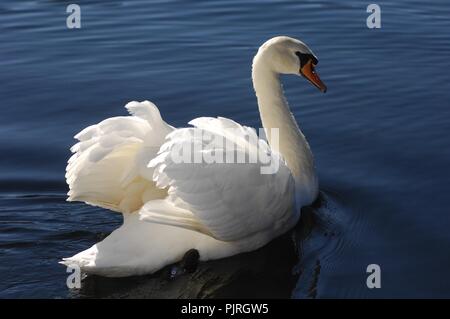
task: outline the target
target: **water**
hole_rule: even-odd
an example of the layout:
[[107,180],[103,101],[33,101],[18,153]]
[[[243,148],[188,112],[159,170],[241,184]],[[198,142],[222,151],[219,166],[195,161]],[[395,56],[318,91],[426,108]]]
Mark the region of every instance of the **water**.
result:
[[[256,296],[309,298],[450,297],[450,242],[448,200],[450,180],[449,102],[450,96],[450,5],[445,0],[378,2],[382,9],[382,29],[370,31],[366,26],[366,3],[354,0],[335,3],[324,1],[162,1],[80,1],[82,12],[82,30],[68,30],[65,25],[67,1],[3,1],[0,5],[0,98],[0,297],[173,297]],[[166,120],[174,126],[184,126],[190,119],[200,116],[225,116],[254,127],[261,127],[250,78],[251,60],[259,45],[269,38],[279,34],[291,35],[307,42],[321,60],[318,69],[329,90],[325,96],[299,78],[283,77],[288,100],[315,153],[323,200],[321,204],[306,213],[294,233],[294,246],[289,235],[254,253],[202,264],[196,273],[168,282],[161,271],[157,275],[116,280],[88,277],[80,291],[69,291],[65,284],[67,273],[56,261],[84,249],[103,238],[120,224],[120,216],[82,204],[65,202],[64,170],[73,135],[85,127],[108,117],[127,114],[123,107],[128,101],[149,99],[157,104]],[[366,288],[366,266],[379,263],[382,273],[382,289]]]

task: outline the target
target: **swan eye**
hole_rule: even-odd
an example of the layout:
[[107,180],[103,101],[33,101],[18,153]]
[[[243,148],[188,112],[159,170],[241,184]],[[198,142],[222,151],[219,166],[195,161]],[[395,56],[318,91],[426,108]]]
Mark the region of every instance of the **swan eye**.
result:
[[299,51],[295,52],[295,53],[298,57],[300,61],[300,66],[301,68],[305,65],[311,60],[314,66],[318,64],[318,60],[317,59],[314,55],[310,54],[302,53]]

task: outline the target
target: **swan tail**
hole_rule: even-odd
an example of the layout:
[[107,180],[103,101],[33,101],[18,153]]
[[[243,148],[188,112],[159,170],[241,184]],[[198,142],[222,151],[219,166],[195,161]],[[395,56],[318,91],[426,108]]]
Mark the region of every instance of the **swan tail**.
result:
[[199,251],[201,260],[207,260],[220,258],[239,252],[238,247],[227,242],[219,241],[205,235],[178,227],[173,227],[155,223],[144,222],[140,220],[141,216],[135,213],[123,213],[124,221],[122,225],[102,241],[75,255],[61,260],[60,264],[71,267],[78,266],[82,272],[109,277],[121,277],[135,275],[151,274],[165,266],[178,262],[188,250],[195,249]]

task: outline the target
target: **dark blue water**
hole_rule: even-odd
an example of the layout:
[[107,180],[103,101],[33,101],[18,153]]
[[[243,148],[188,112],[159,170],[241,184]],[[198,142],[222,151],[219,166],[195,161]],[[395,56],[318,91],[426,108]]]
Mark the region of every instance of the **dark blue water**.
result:
[[[382,10],[382,29],[373,30],[366,28],[366,3],[362,1],[223,1],[77,1],[82,9],[82,29],[73,31],[66,28],[66,6],[74,1],[1,1],[0,8],[0,297],[74,297],[143,296],[183,297],[233,296],[242,291],[248,296],[281,296],[329,298],[414,297],[450,297],[450,219],[449,214],[450,164],[450,4],[445,0],[417,1],[377,1]],[[84,291],[69,291],[65,284],[67,273],[56,261],[87,248],[104,237],[120,224],[120,216],[82,204],[65,203],[64,171],[73,135],[85,127],[108,117],[127,114],[123,107],[128,101],[149,99],[158,105],[164,118],[174,126],[184,126],[191,119],[200,116],[224,116],[254,127],[261,127],[250,76],[251,60],[260,44],[274,35],[288,35],[303,39],[321,59],[318,69],[329,90],[325,96],[299,78],[284,78],[286,93],[293,111],[310,143],[316,158],[323,200],[311,213],[307,213],[295,233],[297,248],[277,243],[258,252],[202,265],[197,274],[168,283],[159,277],[141,277],[118,280],[86,278]],[[381,265],[381,289],[368,289],[366,285],[366,266],[373,263]],[[292,261],[289,253],[279,255],[283,248],[300,251],[300,258]],[[197,286],[218,282],[216,290],[197,292]]]

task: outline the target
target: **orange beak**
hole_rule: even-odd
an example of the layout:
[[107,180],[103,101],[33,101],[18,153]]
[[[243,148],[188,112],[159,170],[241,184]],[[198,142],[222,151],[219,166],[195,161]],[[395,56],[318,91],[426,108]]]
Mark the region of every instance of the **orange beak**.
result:
[[328,90],[327,89],[326,85],[322,82],[319,76],[316,72],[313,64],[311,60],[309,60],[300,70],[300,74],[301,74],[306,78],[315,86],[322,92],[324,93]]

